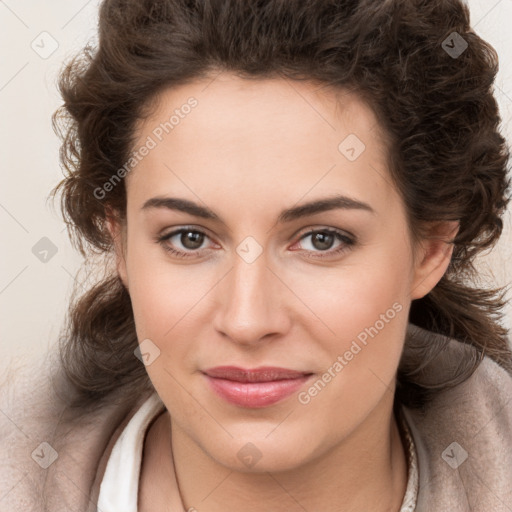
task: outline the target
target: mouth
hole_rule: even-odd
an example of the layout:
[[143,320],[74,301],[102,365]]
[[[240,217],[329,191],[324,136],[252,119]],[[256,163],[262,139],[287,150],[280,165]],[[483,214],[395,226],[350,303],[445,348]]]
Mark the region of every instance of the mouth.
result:
[[226,401],[237,406],[249,408],[259,408],[269,406],[281,401],[300,389],[311,377],[314,373],[275,367],[263,367],[252,369],[246,369],[230,366],[222,366],[209,369],[203,372],[211,390]]

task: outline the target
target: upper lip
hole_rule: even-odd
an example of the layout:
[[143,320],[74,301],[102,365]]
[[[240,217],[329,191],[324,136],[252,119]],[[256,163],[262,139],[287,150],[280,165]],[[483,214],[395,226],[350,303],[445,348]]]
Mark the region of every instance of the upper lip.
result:
[[246,369],[233,366],[220,366],[205,370],[203,373],[214,378],[218,378],[240,382],[266,382],[279,380],[300,378],[311,374],[311,372],[303,372],[284,368],[267,366],[250,369]]

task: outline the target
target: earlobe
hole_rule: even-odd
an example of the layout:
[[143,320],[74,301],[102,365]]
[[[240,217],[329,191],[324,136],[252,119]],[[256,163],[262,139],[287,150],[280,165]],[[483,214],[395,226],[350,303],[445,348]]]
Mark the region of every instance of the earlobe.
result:
[[421,298],[428,294],[436,285],[441,279],[445,273],[450,263],[454,247],[452,241],[455,237],[459,228],[459,223],[456,221],[444,221],[431,224],[428,233],[420,243],[416,253],[416,260],[414,274],[414,278],[411,284],[410,296],[412,300]]
[[110,207],[106,209],[106,225],[111,237],[116,259],[116,267],[120,278],[127,290],[128,288],[128,279],[126,267],[125,252],[125,239],[126,237],[124,225]]

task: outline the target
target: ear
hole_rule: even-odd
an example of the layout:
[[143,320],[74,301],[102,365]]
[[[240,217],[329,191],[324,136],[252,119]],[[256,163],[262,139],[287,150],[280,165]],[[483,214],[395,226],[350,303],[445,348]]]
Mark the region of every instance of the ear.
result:
[[410,296],[412,300],[421,298],[428,294],[442,278],[450,263],[453,251],[453,245],[451,242],[457,234],[460,224],[456,221],[441,221],[429,224],[421,240],[415,249],[415,261],[414,278],[411,284]]
[[106,226],[111,236],[115,253],[117,270],[120,278],[126,288],[128,289],[128,279],[126,261],[126,227],[125,222],[122,221],[117,214],[111,207],[106,207]]

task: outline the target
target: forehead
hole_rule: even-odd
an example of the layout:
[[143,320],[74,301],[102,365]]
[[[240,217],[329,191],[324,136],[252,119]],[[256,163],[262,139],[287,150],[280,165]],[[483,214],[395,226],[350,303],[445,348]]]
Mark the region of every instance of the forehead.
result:
[[381,129],[373,112],[358,96],[346,90],[336,90],[311,82],[302,82],[285,79],[245,79],[225,73],[217,76],[168,89],[159,95],[150,115],[137,125],[135,151],[146,145],[152,146],[128,176],[128,197],[140,204],[150,196],[180,192],[187,196],[226,198],[226,192],[238,197],[276,199],[296,202],[306,194],[319,195],[334,191],[374,201],[385,200],[393,190],[387,168],[387,149]]
[[[200,130],[203,136],[213,143],[225,141],[228,135],[232,140],[244,138],[249,134],[270,138],[279,130],[281,135],[287,142],[300,140],[301,136],[314,139],[317,131],[325,135],[330,134],[329,139],[335,142],[343,136],[344,130],[352,130],[362,137],[371,135],[372,139],[382,138],[383,133],[373,112],[357,94],[346,89],[337,89],[311,81],[293,81],[285,78],[265,79],[246,79],[227,73],[222,73],[211,78],[199,80],[184,85],[166,89],[153,100],[152,113],[137,125],[137,133],[141,136],[156,131],[155,138],[172,133],[172,138],[177,142],[182,142],[180,135],[185,139],[191,130]],[[158,126],[170,121],[169,129],[159,134]],[[196,104],[192,109],[188,106],[193,100]]]

